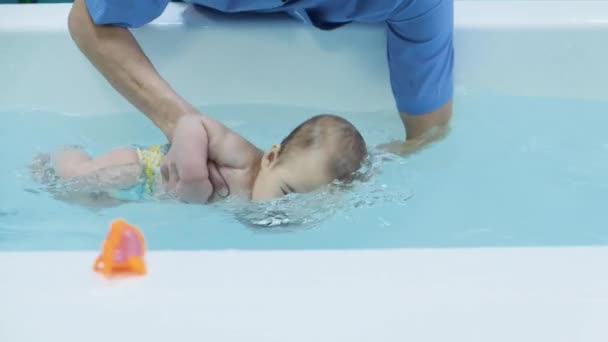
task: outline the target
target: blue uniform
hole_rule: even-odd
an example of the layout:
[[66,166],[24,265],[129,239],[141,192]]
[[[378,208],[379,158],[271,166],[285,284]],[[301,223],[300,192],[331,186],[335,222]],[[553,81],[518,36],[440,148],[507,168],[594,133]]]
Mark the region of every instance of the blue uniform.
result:
[[[332,29],[351,22],[385,22],[387,27],[387,53],[392,89],[399,111],[411,114],[421,114],[431,112],[442,106],[453,96],[453,0],[189,0],[193,3],[225,12],[285,12],[321,29]],[[165,9],[170,0],[85,0],[90,14],[96,24],[109,24],[127,27],[138,27],[146,24],[158,17]]]

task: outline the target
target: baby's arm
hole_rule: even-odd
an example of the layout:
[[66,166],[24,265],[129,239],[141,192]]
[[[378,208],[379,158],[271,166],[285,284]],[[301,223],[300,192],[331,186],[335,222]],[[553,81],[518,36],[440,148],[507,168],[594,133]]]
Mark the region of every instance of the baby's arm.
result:
[[172,175],[178,175],[173,179],[169,179],[169,189],[174,189],[176,195],[182,200],[189,202],[207,202],[213,193],[213,187],[210,181],[207,165],[209,138],[208,133],[199,116],[184,116],[178,122],[173,137],[172,145],[171,149],[174,154],[175,161],[174,168]]
[[230,129],[218,121],[208,116],[202,115],[201,120],[209,135],[209,148],[208,146],[209,159],[213,161],[219,166],[233,169],[246,170],[258,164],[262,153],[258,148],[238,133]]

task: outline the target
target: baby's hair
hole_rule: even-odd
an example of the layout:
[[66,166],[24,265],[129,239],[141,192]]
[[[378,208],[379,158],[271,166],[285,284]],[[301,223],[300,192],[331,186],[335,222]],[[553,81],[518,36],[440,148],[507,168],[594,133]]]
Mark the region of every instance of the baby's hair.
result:
[[361,166],[367,155],[366,143],[358,130],[347,120],[338,116],[329,114],[323,114],[312,117],[298,126],[282,141],[280,150],[278,156],[280,158],[287,158],[296,151],[318,148],[327,144],[332,146],[328,170],[335,179],[342,181],[349,181],[353,175]]

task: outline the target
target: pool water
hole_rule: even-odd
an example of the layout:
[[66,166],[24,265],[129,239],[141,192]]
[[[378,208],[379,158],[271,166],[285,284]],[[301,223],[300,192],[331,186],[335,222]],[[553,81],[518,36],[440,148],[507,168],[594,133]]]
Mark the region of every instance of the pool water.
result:
[[[26,165],[37,152],[48,152],[64,144],[79,144],[96,154],[122,145],[163,143],[163,136],[143,116],[134,112],[117,115],[83,116],[41,112],[1,113],[4,121],[0,128],[2,155],[0,186],[0,250],[89,250],[98,248],[113,217],[123,217],[144,229],[150,249],[293,249],[518,246],[583,245],[608,245],[608,215],[605,210],[608,193],[608,126],[607,103],[548,99],[477,95],[458,97],[451,134],[443,141],[413,156],[387,161],[373,157],[373,176],[368,182],[355,184],[351,191],[338,191],[330,187],[311,194],[294,195],[273,203],[243,208],[240,204],[230,203],[210,206],[190,205],[169,201],[130,203],[116,207],[95,210],[61,202],[39,188],[30,178]],[[317,109],[235,105],[203,108],[209,113],[263,148],[280,141],[291,129],[311,115],[325,111]],[[372,113],[340,113],[359,127],[370,147],[402,136],[402,128],[396,114],[388,112]],[[269,227],[256,224],[266,219],[290,223]]]

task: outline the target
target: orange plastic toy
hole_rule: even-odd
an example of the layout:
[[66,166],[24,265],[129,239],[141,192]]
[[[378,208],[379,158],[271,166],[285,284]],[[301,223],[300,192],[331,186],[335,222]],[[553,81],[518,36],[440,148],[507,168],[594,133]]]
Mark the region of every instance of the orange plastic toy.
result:
[[97,258],[93,267],[94,271],[101,273],[106,276],[123,275],[146,275],[146,267],[144,257],[146,247],[144,238],[142,233],[136,226],[129,224],[125,219],[116,219],[111,224],[110,230],[103,245],[100,256]]

